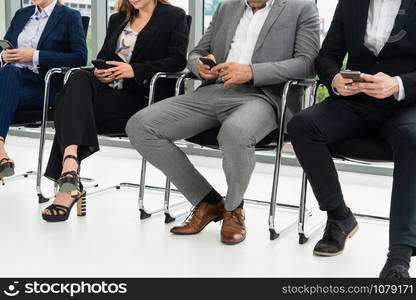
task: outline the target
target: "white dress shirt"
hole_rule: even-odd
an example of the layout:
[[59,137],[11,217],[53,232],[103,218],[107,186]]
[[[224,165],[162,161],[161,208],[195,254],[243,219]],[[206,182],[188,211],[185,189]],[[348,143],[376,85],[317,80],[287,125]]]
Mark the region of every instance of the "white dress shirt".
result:
[[[367,23],[367,28],[364,41],[364,45],[377,56],[385,46],[389,39],[395,23],[396,18],[400,9],[402,0],[371,0]],[[403,83],[400,76],[394,77],[398,80],[400,89],[399,94],[394,97],[399,101],[405,100],[405,92]]]
[[[377,56],[378,56],[388,41],[395,24],[395,21],[400,9],[402,0],[371,0],[368,15],[366,33],[364,39],[364,45]],[[402,80],[399,76],[394,77],[398,80],[400,89],[399,94],[394,97],[399,101],[405,100],[405,92]]]
[[264,8],[257,10],[254,14],[252,9],[249,5],[246,0],[243,0],[247,6],[237,28],[231,44],[231,48],[226,61],[229,62],[234,62],[242,64],[251,64],[252,60],[253,53],[261,30],[268,16],[272,6],[275,0],[269,0]]
[[[27,68],[34,72],[34,73],[38,73],[39,57],[39,50],[36,50],[41,36],[45,28],[50,16],[55,8],[57,1],[53,1],[51,4],[46,7],[41,11],[35,5],[35,11],[28,21],[20,34],[19,34],[17,42],[17,48],[31,48],[35,49],[31,63],[14,63],[15,66],[19,68]],[[0,54],[0,60],[1,64],[3,64],[2,60]]]

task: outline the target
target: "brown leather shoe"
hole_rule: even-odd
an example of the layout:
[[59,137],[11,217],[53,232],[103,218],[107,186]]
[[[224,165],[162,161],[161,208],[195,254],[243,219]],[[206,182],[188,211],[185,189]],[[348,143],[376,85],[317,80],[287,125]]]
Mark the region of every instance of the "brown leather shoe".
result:
[[245,214],[243,209],[239,208],[233,211],[225,211],[224,216],[223,223],[221,231],[221,239],[222,243],[226,244],[231,245],[237,244],[245,240],[246,236],[245,219]]
[[194,209],[191,214],[187,219],[182,226],[176,226],[171,229],[171,233],[179,235],[189,235],[196,234],[200,232],[212,221],[217,222],[221,221],[223,217],[224,209],[224,200],[215,205],[204,202],[199,203]]

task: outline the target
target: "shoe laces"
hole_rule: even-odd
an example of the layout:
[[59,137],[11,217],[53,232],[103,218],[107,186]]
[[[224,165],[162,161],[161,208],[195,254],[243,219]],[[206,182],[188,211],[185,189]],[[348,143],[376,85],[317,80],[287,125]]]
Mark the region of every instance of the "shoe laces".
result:
[[192,217],[197,217],[195,218],[201,219],[201,218],[198,214],[198,212],[200,208],[200,206],[198,205],[194,207],[193,208],[190,212],[188,216],[186,218],[183,223],[185,225],[190,223],[192,219]]
[[224,220],[228,219],[233,221],[233,222],[237,223],[242,226],[244,225],[244,221],[245,217],[236,213],[235,211],[226,211],[224,214]]

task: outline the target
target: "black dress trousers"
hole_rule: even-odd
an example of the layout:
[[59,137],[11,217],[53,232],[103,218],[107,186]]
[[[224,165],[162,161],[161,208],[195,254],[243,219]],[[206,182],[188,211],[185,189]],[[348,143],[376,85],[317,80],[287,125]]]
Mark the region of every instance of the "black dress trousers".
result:
[[81,161],[99,150],[98,134],[124,131],[125,126],[129,118],[147,105],[146,88],[142,89],[138,88],[134,90],[117,90],[113,89],[106,84],[101,83],[91,72],[82,70],[75,72],[62,90],[56,97],[57,105],[55,115],[55,125],[56,133],[45,174],[45,176],[53,180],[57,180],[62,172],[62,165],[63,155],[65,148],[71,145],[78,145],[78,159]]
[[305,110],[294,116],[288,125],[288,132],[298,159],[308,178],[321,209],[325,211],[331,210],[339,206],[343,198],[341,187],[332,157],[329,148],[331,144],[347,139],[361,137],[378,137],[383,139],[391,146],[394,157],[394,164],[393,187],[391,197],[390,222],[390,245],[404,245],[413,247],[413,255],[416,255],[416,114],[416,105],[407,105],[392,99],[368,101],[357,97],[328,99],[321,103]]

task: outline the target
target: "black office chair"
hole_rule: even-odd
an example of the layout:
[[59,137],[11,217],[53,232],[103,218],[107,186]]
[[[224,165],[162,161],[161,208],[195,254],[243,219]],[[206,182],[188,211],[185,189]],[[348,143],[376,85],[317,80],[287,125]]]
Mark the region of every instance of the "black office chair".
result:
[[[369,165],[372,165],[376,163],[393,163],[393,153],[389,144],[380,138],[376,137],[369,137],[367,138],[354,138],[338,142],[329,146],[329,149],[334,159],[338,159],[348,161]],[[307,232],[305,230],[305,220],[306,202],[308,181],[305,173],[303,171],[302,180],[302,185],[300,205],[298,232],[299,234],[299,244],[303,244],[307,242],[311,236],[324,226],[325,223],[320,223]],[[362,214],[354,214],[355,216],[374,220],[388,221],[389,218],[378,216]]]
[[[251,199],[243,199],[247,203],[261,205],[270,207],[269,216],[269,225],[270,239],[273,240],[279,237],[280,234],[298,223],[298,217],[278,231],[276,231],[275,225],[276,207],[282,207],[286,209],[298,211],[299,207],[293,205],[277,203],[278,189],[278,182],[280,170],[283,144],[289,141],[288,136],[284,134],[287,108],[287,99],[292,88],[296,86],[306,89],[302,108],[308,107],[312,102],[315,91],[315,81],[311,80],[290,80],[285,85],[282,96],[282,111],[278,117],[279,123],[278,129],[272,132],[256,145],[256,151],[276,150],[275,163],[275,167],[272,190],[271,197],[271,202]],[[188,142],[213,149],[219,150],[219,145],[217,139],[219,128],[215,128],[204,132],[186,140]],[[184,213],[177,215],[173,215],[169,208],[170,192],[170,182],[167,178],[166,182],[165,203],[165,222],[168,223],[173,221]],[[176,88],[176,94],[179,95],[183,89],[185,79],[192,80],[198,79],[191,73],[186,73],[179,76]]]
[[[150,211],[145,208],[144,201],[144,193],[145,189],[162,192],[166,190],[161,187],[153,186],[145,184],[146,166],[146,162],[143,158],[140,175],[140,184],[125,182],[120,183],[97,190],[89,192],[89,198],[114,189],[118,190],[126,188],[129,189],[139,189],[139,198],[138,200],[140,216],[141,220],[146,219],[157,213],[162,212],[165,208],[161,208]],[[119,142],[121,141],[130,145],[130,142],[125,131],[125,125],[127,120],[113,120],[111,124],[107,124],[105,128],[100,129],[99,134],[111,140]],[[176,80],[183,72],[167,74],[169,73],[160,72],[160,73],[155,74],[150,83],[149,88],[149,105],[163,99],[157,92],[159,80],[170,80],[173,86],[170,96],[174,96],[174,87]],[[86,70],[91,70],[94,68],[89,66],[88,67],[74,68],[68,71],[65,76],[64,82],[66,82],[74,72],[81,69]],[[188,15],[187,17],[188,30],[188,36],[192,25],[192,16]]]
[[[45,137],[46,128],[49,122],[54,121],[54,107],[50,104],[50,100],[49,98],[51,81],[54,76],[54,80],[63,80],[66,72],[70,70],[68,67],[52,68],[46,73],[45,80],[44,105],[42,110],[31,110],[17,111],[12,122],[12,126],[16,127],[35,128],[40,127],[41,129],[37,171],[29,171],[12,177],[11,179],[15,179],[19,177],[27,177],[31,175],[37,175],[36,187],[39,203],[43,203],[49,201],[49,198],[44,196],[41,189],[42,167]],[[85,35],[86,37],[89,27],[90,17],[86,16],[82,16],[82,23]],[[93,183],[94,181],[90,179],[84,178],[83,181]]]

